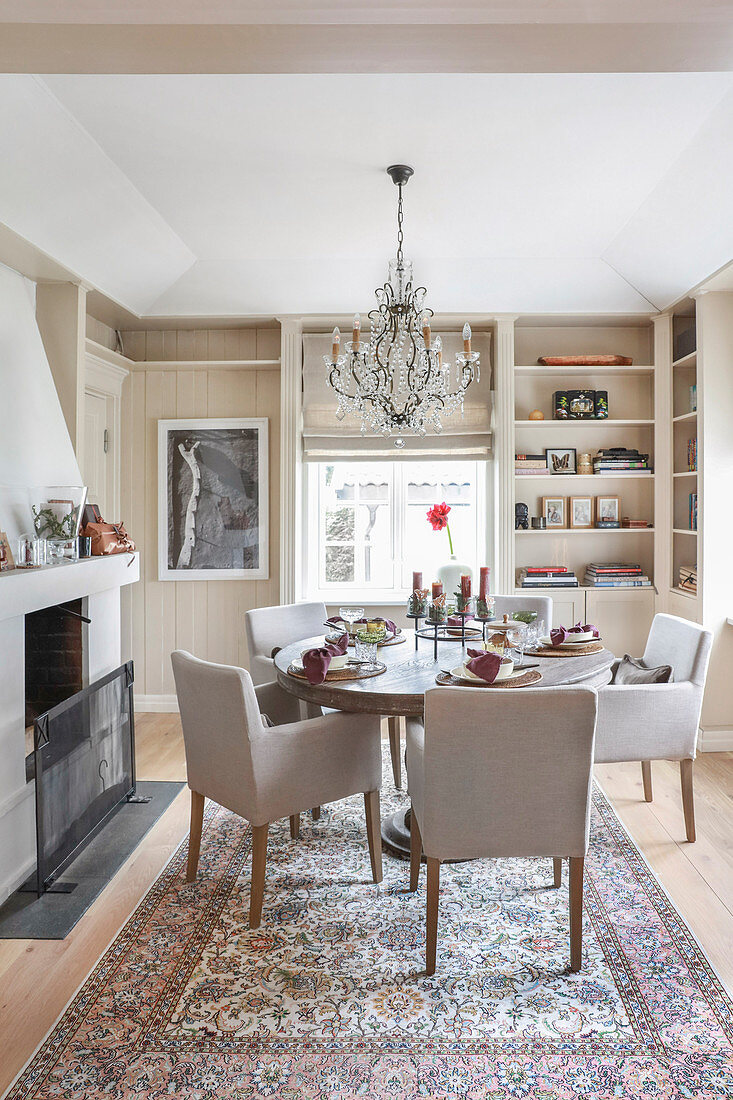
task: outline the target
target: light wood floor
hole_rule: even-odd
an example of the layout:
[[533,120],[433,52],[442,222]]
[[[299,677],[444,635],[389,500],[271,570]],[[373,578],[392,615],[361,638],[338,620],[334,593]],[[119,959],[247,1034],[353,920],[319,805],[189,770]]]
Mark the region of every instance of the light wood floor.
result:
[[[640,765],[598,766],[596,774],[620,817],[698,939],[727,988],[733,993],[733,753],[699,755],[695,768],[697,843],[686,844],[679,790],[679,766],[662,763],[653,765],[654,803],[643,802]],[[178,797],[65,941],[0,941],[0,1096],[33,1052],[187,832],[189,794],[186,789]],[[185,779],[185,770],[178,716],[145,714],[137,720],[137,766],[140,779]]]

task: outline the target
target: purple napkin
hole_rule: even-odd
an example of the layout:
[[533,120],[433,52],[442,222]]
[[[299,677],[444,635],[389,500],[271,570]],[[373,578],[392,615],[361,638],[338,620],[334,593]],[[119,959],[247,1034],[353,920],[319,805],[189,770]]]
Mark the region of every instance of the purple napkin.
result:
[[308,682],[312,685],[321,684],[325,679],[333,656],[342,656],[347,652],[348,644],[348,634],[343,633],[337,642],[329,643],[322,647],[318,647],[308,650],[303,654],[302,661]]
[[463,622],[461,617],[449,615],[447,619],[447,625],[454,628],[461,628]]
[[331,623],[329,624],[335,625],[343,622],[344,621],[341,616],[333,616],[328,618],[327,618],[326,622]]
[[468,648],[467,652],[471,659],[466,663],[466,667],[475,675],[489,683],[494,683],[502,663],[502,658],[496,653]]
[[568,629],[561,626],[554,628],[550,631],[551,644],[555,647],[560,645],[569,639],[572,640],[572,634],[585,633],[591,631],[595,639],[600,637],[598,629],[592,624],[582,624],[579,622],[574,626]]

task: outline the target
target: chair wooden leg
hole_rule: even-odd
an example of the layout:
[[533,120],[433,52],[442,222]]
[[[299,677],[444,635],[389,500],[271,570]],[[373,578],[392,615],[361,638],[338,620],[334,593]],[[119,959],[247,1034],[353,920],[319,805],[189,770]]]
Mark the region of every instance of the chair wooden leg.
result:
[[426,973],[429,977],[434,974],[436,969],[437,939],[440,878],[440,862],[437,858],[427,857],[427,900],[426,923]]
[[400,727],[401,723],[399,716],[390,716],[388,719],[388,726],[391,758],[394,782],[397,789],[402,789],[401,760]]
[[644,797],[646,802],[652,802],[653,798],[652,778],[651,761],[642,761],[641,763]]
[[576,972],[581,969],[582,961],[582,929],[584,857],[570,857],[569,891],[570,913],[570,970]]
[[374,883],[380,883],[383,877],[380,802],[379,790],[364,792],[365,813],[369,850],[373,879]]
[[554,887],[559,889],[562,885],[562,858],[558,857],[553,857],[553,869]]
[[319,820],[321,815],[321,807],[317,806],[312,808],[311,813],[313,821]]
[[191,883],[196,878],[199,860],[205,799],[204,795],[192,790],[191,795],[190,827],[187,864],[186,881]]
[[696,833],[693,788],[693,771],[694,761],[690,759],[682,759],[680,763],[681,790],[686,831],[687,842],[696,842]]
[[410,818],[410,878],[409,889],[411,893],[417,890],[419,882],[419,877],[422,854],[422,838],[418,822],[413,808],[412,807]]
[[249,927],[254,929],[259,927],[261,920],[265,878],[267,843],[269,824],[259,826],[252,826],[252,865],[250,895]]
[[292,840],[299,839],[300,829],[300,814],[299,813],[290,816],[289,820],[290,824],[290,835]]

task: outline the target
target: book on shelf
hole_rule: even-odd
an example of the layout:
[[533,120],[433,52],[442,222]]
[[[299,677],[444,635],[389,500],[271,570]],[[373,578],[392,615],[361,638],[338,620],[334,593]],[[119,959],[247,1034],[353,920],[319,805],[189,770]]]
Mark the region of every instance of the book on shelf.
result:
[[688,526],[691,531],[696,531],[698,526],[698,496],[697,492],[692,492],[689,494],[688,515]]
[[693,472],[697,471],[697,438],[692,438],[688,440],[687,457],[689,471]]
[[553,566],[531,567],[525,567],[525,572],[528,574],[538,574],[565,573],[572,572],[565,566],[561,566],[551,565]]
[[590,562],[587,567],[587,572],[601,574],[642,574],[642,568],[638,563],[614,562]]
[[632,519],[628,517],[623,517],[621,523],[622,527],[628,529],[648,529],[651,525],[648,521],[639,519]]
[[518,571],[517,580],[519,587],[526,588],[541,588],[578,587],[578,581],[574,571],[566,567],[526,567]]
[[679,569],[679,576],[678,585],[681,590],[694,594],[697,593],[697,565],[681,565]]
[[631,579],[602,579],[586,576],[584,584],[597,588],[628,588],[651,587],[652,583],[648,577],[644,576]]

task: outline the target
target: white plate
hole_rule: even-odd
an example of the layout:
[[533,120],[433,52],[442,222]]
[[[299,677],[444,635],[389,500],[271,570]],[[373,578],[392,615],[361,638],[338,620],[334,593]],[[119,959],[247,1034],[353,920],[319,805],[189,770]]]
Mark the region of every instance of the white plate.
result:
[[[448,674],[466,684],[479,683],[485,683],[481,677],[473,675],[467,676],[462,666],[458,666],[450,670],[445,670]],[[503,683],[517,678],[525,674],[526,669],[520,670],[514,669],[512,673],[498,681],[494,681],[494,683]]]
[[580,642],[572,641],[561,642],[559,646],[553,646],[550,636],[541,639],[541,645],[551,648],[575,648],[585,646],[593,642],[602,641],[601,637],[593,637],[585,641]]

